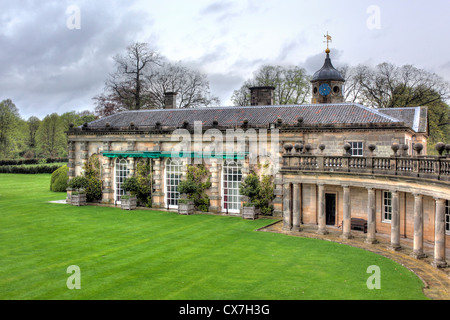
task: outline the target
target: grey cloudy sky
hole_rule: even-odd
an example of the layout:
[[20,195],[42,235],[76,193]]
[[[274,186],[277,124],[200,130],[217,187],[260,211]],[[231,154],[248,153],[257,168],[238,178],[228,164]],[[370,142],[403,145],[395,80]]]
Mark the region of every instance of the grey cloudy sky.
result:
[[[105,80],[114,69],[113,56],[124,51],[126,47],[136,41],[149,43],[151,47],[172,61],[181,61],[208,74],[212,94],[219,97],[222,105],[229,105],[231,94],[263,64],[298,65],[307,69],[311,74],[322,66],[325,47],[323,35],[328,31],[332,36],[331,53],[334,66],[346,64],[354,66],[360,63],[374,65],[384,62],[391,62],[398,65],[411,64],[435,73],[450,81],[450,66],[449,43],[446,36],[449,25],[450,2],[445,0],[397,0],[393,1],[337,0],[308,1],[302,0],[220,0],[112,1],[100,0],[82,1],[72,0],[12,1],[0,0],[0,100],[11,98],[24,118],[35,115],[41,118],[52,112],[62,113],[73,110],[94,110],[92,97],[102,92]],[[70,6],[76,6],[80,11],[79,29],[68,29],[67,21],[73,21]]]

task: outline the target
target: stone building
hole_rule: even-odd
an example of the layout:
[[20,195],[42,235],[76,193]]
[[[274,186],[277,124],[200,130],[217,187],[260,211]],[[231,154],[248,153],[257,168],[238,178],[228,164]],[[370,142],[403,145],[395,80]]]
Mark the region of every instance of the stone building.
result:
[[[311,84],[312,103],[305,105],[273,105],[273,87],[251,87],[251,106],[242,106],[181,109],[175,108],[176,93],[166,93],[166,108],[160,109],[121,112],[69,130],[69,179],[82,174],[84,164],[94,154],[98,155],[101,165],[103,191],[102,202],[113,205],[120,203],[123,192],[121,184],[125,178],[133,175],[139,159],[150,159],[153,177],[152,206],[158,208],[177,209],[179,196],[177,185],[185,177],[188,164],[204,164],[210,174],[209,211],[233,215],[241,215],[242,200],[239,194],[239,184],[252,171],[272,175],[275,188],[274,215],[282,217],[285,230],[299,230],[302,224],[315,224],[319,233],[326,233],[328,227],[342,228],[344,237],[351,237],[352,223],[357,217],[367,222],[367,242],[376,242],[377,233],[391,234],[393,249],[399,248],[401,237],[413,239],[416,258],[423,257],[423,241],[435,244],[435,266],[446,266],[445,248],[450,246],[450,158],[444,155],[433,157],[427,156],[428,119],[426,106],[381,110],[343,101],[344,79],[333,66],[327,50],[323,67],[314,74]],[[443,155],[446,145],[438,147]]]

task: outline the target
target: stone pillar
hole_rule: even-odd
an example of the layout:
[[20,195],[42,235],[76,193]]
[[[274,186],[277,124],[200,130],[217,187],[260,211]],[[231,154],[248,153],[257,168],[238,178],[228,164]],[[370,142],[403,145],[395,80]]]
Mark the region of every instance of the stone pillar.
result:
[[129,172],[129,177],[134,177],[135,173],[135,158],[133,157],[129,157],[127,158],[128,162],[128,165],[127,165]]
[[325,184],[322,183],[318,184],[318,228],[317,233],[323,235],[328,234],[328,232],[326,229],[326,225],[325,204],[325,198],[324,185]]
[[299,231],[301,230],[300,226],[301,222],[301,200],[302,202],[301,195],[301,185],[297,183],[293,183],[293,195],[292,199],[293,207],[292,205],[293,216],[293,220],[292,225],[293,223],[292,230],[295,231]]
[[85,141],[84,141],[80,143],[81,157],[81,173],[84,173],[85,169],[84,169],[86,164],[87,164],[89,157],[88,150],[89,150],[88,146],[89,142]]
[[434,260],[432,263],[433,266],[439,268],[443,268],[447,267],[447,264],[445,254],[445,237],[446,239],[445,230],[445,199],[435,198],[436,205],[435,214],[435,237],[434,256]]
[[349,186],[343,186],[343,229],[342,238],[346,239],[350,239],[354,237],[352,235],[351,232],[351,205],[350,194],[350,190]]
[[410,255],[418,259],[425,258],[426,254],[423,251],[423,196],[419,194],[414,194],[414,232],[413,253]]
[[221,196],[220,189],[221,191],[220,184],[220,167],[218,163],[218,159],[210,159],[211,167],[210,166],[211,178],[211,189],[210,187],[211,194],[209,198],[210,200],[210,205],[208,210],[211,212],[221,212],[222,208],[221,207]]
[[399,201],[399,195],[398,191],[394,190],[395,191],[391,191],[392,197],[392,208],[391,229],[391,238],[390,249],[395,251],[400,249],[401,248],[400,243],[400,222]]
[[102,202],[105,203],[114,203],[114,187],[112,181],[112,171],[114,168],[114,159],[106,157],[103,157],[102,166],[103,164],[103,181],[102,198]]
[[365,241],[367,243],[374,244],[379,242],[376,239],[376,215],[375,204],[376,206],[375,199],[375,190],[371,188],[367,188],[368,192],[368,199],[367,214],[368,216],[367,237]]
[[285,183],[283,186],[283,227],[282,229],[286,231],[290,231],[292,229],[291,208],[291,192],[290,183]]
[[152,206],[156,208],[163,208],[165,207],[164,202],[163,179],[164,179],[162,170],[161,165],[161,160],[158,158],[153,160],[154,162],[152,168],[153,166],[154,191],[152,194]]

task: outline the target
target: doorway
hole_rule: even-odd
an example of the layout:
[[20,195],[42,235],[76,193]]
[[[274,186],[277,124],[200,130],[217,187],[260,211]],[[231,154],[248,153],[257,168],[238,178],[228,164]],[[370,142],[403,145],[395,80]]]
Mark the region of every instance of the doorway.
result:
[[336,219],[336,194],[332,193],[326,193],[325,196],[325,203],[326,223],[328,225],[335,225]]

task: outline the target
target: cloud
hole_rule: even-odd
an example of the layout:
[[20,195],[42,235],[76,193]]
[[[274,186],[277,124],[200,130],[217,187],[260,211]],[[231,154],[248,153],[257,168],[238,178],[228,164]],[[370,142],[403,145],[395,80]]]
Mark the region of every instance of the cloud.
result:
[[0,73],[0,99],[12,98],[24,117],[35,115],[42,117],[49,113],[91,108],[92,104],[90,100],[93,96],[101,92],[104,83],[113,65],[111,57],[122,51],[135,40],[136,36],[142,29],[146,20],[148,25],[152,22],[141,13],[104,1],[102,6],[97,0],[94,6],[89,2],[79,3],[81,22],[81,29],[67,29],[66,21],[70,15],[65,12],[70,3],[53,2],[32,2],[30,6],[9,8],[0,19],[0,30],[7,30],[0,35],[0,59],[1,68]]

